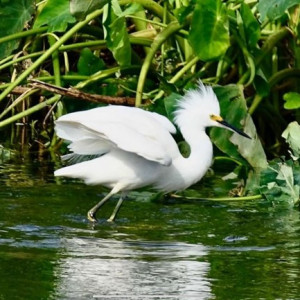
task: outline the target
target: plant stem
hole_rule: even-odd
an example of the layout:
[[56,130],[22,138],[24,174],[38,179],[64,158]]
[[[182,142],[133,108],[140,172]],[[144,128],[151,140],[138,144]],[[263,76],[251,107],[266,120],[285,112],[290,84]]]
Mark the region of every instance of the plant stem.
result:
[[[59,61],[58,49],[52,53],[52,60],[53,72],[55,80],[55,85],[60,86],[61,86],[60,62]],[[54,44],[55,44],[56,40],[54,36],[52,34],[48,36],[48,40],[51,48]]]
[[278,43],[280,41],[289,34],[291,34],[290,28],[284,27],[283,28],[271,35],[265,42],[262,48],[261,47],[262,52],[261,55],[259,55],[255,61],[255,65],[258,66],[269,52],[273,50],[273,49]]
[[147,19],[148,18],[144,18],[132,15],[128,15],[125,17],[129,18],[134,19],[145,22],[146,23],[156,25],[160,27],[167,27],[167,25],[163,23]]
[[[279,71],[269,78],[269,85],[270,89],[276,84],[286,78],[291,77],[299,77],[300,79],[300,69],[291,69],[289,68]],[[252,115],[261,102],[264,98],[264,97],[258,94],[254,97],[254,99],[250,107],[249,108],[249,114]]]
[[88,79],[84,81],[79,83],[75,86],[77,89],[81,89],[86,86],[94,82],[104,78],[108,77],[113,74],[119,71],[120,71],[120,67],[114,67],[116,68],[112,68],[105,70],[98,71],[98,72],[90,76],[88,76]]
[[177,198],[183,198],[193,200],[199,200],[218,201],[242,201],[257,200],[265,198],[262,196],[264,195],[253,195],[249,196],[233,197],[212,197],[204,198],[200,197],[184,196],[173,194],[172,193],[172,197]]
[[222,156],[217,156],[213,159],[216,161],[221,160],[226,160],[231,161],[235,163],[240,166],[244,165],[238,160],[230,157]]
[[[164,23],[162,23],[155,21],[144,18],[139,17],[132,15],[127,15],[129,16],[125,16],[132,19],[142,20],[141,21],[151,24],[166,28],[168,25]],[[188,31],[182,29],[178,32],[182,35],[187,37],[189,35]]]
[[0,128],[1,128],[20,119],[38,111],[42,109],[47,106],[52,104],[59,100],[62,97],[59,95],[55,95],[49,99],[34,106],[33,106],[30,108],[15,115],[0,122]]
[[295,69],[287,68],[280,71],[279,71],[272,76],[270,77],[269,82],[270,88],[271,88],[279,82],[286,78],[291,77],[300,77],[300,69]]
[[54,52],[64,43],[74,35],[75,33],[92,20],[103,13],[103,9],[101,9],[93,12],[88,15],[84,21],[79,22],[76,24],[67,32],[52,46],[42,55],[27,69],[13,82],[4,90],[0,96],[0,101],[2,101],[12,90],[29,76],[33,70],[34,70],[39,66]]
[[[106,48],[106,41],[104,40],[98,40],[94,41],[90,41],[61,46],[58,50],[60,52],[66,51],[83,48],[87,47],[90,48],[96,47],[98,49]],[[19,57],[13,60],[12,61],[13,55],[9,57],[11,59],[4,60],[0,62],[0,70],[4,69],[14,64],[22,61],[28,59],[40,56],[44,53],[43,51],[40,51]],[[133,44],[145,46],[151,47],[152,40],[151,39],[129,36],[130,43]]]
[[28,91],[24,93],[15,100],[14,100],[10,106],[3,110],[1,114],[0,115],[0,119],[1,119],[10,111],[17,105],[21,102],[25,100],[26,98],[40,90],[36,89],[29,89]]
[[26,37],[32,35],[45,32],[47,31],[48,27],[39,27],[41,28],[37,28],[25,31],[19,32],[0,38],[0,44],[6,42],[17,39]]
[[209,198],[202,198],[203,200],[218,201],[241,201],[252,200],[256,200],[263,199],[263,195],[253,195],[249,196],[233,197],[227,197],[213,198],[215,197]]
[[256,109],[263,99],[263,96],[262,96],[258,94],[256,94],[254,98],[250,107],[249,108],[248,112],[251,116],[253,114]]
[[[178,80],[184,75],[186,71],[190,70],[192,66],[194,66],[200,59],[197,57],[192,58],[189,62],[185,64],[183,68],[174,75],[168,82],[172,84],[173,84]],[[158,94],[157,94],[153,100],[154,101],[163,97],[164,93],[163,89],[162,91],[161,89]]]
[[255,66],[250,65],[251,68],[246,71],[239,81],[240,84],[243,84],[249,77],[254,67],[258,67],[269,52],[273,50],[273,49],[277,44],[280,41],[289,34],[291,34],[290,30],[286,27],[284,27],[270,36],[265,42],[262,48],[261,49],[261,54],[254,60]]
[[15,59],[9,61],[0,65],[0,70],[4,69],[12,65],[27,59],[33,58],[41,55],[45,52],[42,51],[38,51],[40,52],[37,52],[22,56]]
[[157,35],[152,44],[150,50],[145,59],[141,70],[138,82],[136,97],[136,106],[140,106],[142,102],[142,98],[143,90],[147,74],[153,59],[156,52],[165,41],[168,37],[177,31],[183,26],[176,21],[169,23],[167,27],[161,32]]
[[[150,0],[119,0],[119,4],[122,5],[120,6],[130,4],[137,3],[141,5],[145,8],[153,13],[162,19],[163,18],[164,8],[154,1]],[[168,15],[169,20],[173,21],[177,20],[176,19],[171,13],[167,12],[167,17]]]

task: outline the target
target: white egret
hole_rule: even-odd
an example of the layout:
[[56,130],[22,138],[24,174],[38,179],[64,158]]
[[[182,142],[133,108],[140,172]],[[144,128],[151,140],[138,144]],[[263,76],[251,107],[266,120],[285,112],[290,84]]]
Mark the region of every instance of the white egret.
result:
[[249,138],[248,135],[227,123],[220,115],[220,107],[217,97],[210,86],[204,86],[201,81],[197,89],[188,91],[178,102],[174,120],[191,150],[190,155],[186,158],[182,156],[172,135],[176,132],[175,126],[165,117],[156,113],[143,110],[139,108],[112,105],[79,112],[70,113],[59,118],[56,122],[56,131],[58,136],[71,142],[68,147],[72,153],[66,156],[76,159],[77,156],[93,156],[89,161],[82,161],[72,165],[64,167],[55,171],[55,176],[62,176],[82,179],[87,185],[101,185],[111,189],[109,193],[97,204],[89,210],[87,216],[90,221],[96,222],[96,214],[100,207],[114,194],[121,193],[120,198],[108,222],[114,220],[128,191],[147,186],[166,193],[174,191],[184,190],[201,179],[212,163],[213,147],[209,137],[205,132],[205,128],[211,126],[223,127]]

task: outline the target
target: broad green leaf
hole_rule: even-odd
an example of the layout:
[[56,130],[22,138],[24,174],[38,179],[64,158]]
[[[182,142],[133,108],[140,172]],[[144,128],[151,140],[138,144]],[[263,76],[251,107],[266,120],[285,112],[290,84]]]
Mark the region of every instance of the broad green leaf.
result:
[[127,30],[126,25],[125,17],[117,17],[116,12],[120,14],[120,8],[117,1],[112,1],[113,5],[107,5],[105,12],[103,16],[103,23],[105,31],[105,38],[107,42],[107,46],[112,52],[114,57],[120,66],[127,66],[131,64],[131,47]]
[[168,117],[171,121],[173,121],[174,115],[174,111],[176,110],[178,99],[180,99],[182,96],[176,93],[171,93],[170,95],[164,98],[164,101],[165,109],[167,113]]
[[278,205],[278,204],[286,206],[291,207],[298,203],[299,201],[300,188],[299,183],[299,174],[297,174],[299,167],[294,162],[290,161],[283,162],[278,159],[271,161],[267,169],[260,170],[257,172],[252,172],[248,178],[246,188],[248,193],[252,194],[258,192],[265,196],[266,199],[274,204]]
[[242,156],[242,157],[246,159],[252,167],[259,168],[266,168],[268,165],[267,158],[261,143],[257,135],[256,129],[252,119],[250,115],[248,114],[245,119],[244,129],[251,138],[251,140],[247,140],[238,134],[233,134],[230,140],[233,144],[237,145],[239,152]]
[[197,1],[192,18],[191,27],[189,35],[189,41],[196,55],[203,61],[215,60],[224,55],[229,45],[229,41],[228,18],[225,5],[219,0],[200,0],[202,1]]
[[285,138],[286,141],[289,145],[293,153],[293,155],[295,159],[299,159],[300,155],[300,125],[295,121],[293,122],[291,122],[282,134],[282,137]]
[[102,59],[101,59],[93,54],[91,50],[88,48],[86,48],[81,51],[79,60],[78,61],[77,65],[78,73],[82,75],[91,75],[105,68],[105,64]]
[[256,75],[254,81],[254,86],[257,94],[258,94],[263,97],[266,97],[270,92],[270,86],[268,81],[266,77],[261,68],[260,68],[256,70]]
[[248,195],[254,195],[260,193],[261,193],[260,188],[260,181],[262,169],[254,169],[249,171],[246,181],[245,189],[245,193]]
[[70,0],[70,11],[73,16],[77,19],[83,19],[87,16],[86,15],[98,9],[100,9],[111,0]]
[[283,95],[283,99],[286,101],[284,105],[284,108],[287,109],[296,109],[300,108],[300,94],[295,92],[290,92]]
[[281,188],[283,193],[290,195],[291,199],[292,201],[293,199],[293,203],[297,203],[299,200],[299,187],[298,185],[294,185],[294,178],[293,171],[292,167],[287,165],[283,163],[283,164],[280,165],[280,168],[277,176],[276,179],[281,181],[283,182],[283,186]]
[[232,85],[228,85],[226,86],[213,88],[220,102],[221,112],[222,116],[231,124],[238,128],[241,128],[243,123],[244,131],[253,138],[250,140],[230,131],[219,128],[212,128],[210,134],[212,140],[218,148],[231,157],[238,159],[245,158],[251,166],[259,168],[265,168],[267,164],[266,156],[259,139],[258,139],[255,127],[251,118],[248,114],[245,100],[240,86]]
[[181,6],[181,7],[174,10],[174,14],[176,17],[179,23],[182,24],[186,21],[187,16],[193,12],[194,8],[194,6],[190,4],[191,5],[185,6]]
[[140,4],[136,3],[134,3],[129,6],[123,11],[116,13],[116,11],[120,11],[119,10],[118,8],[115,12],[117,16],[120,17],[124,17],[130,15],[132,15],[142,10],[143,10],[143,8]]
[[300,186],[300,165],[298,164],[296,165],[293,161],[293,166],[294,180],[295,184]]
[[270,161],[268,168],[262,170],[261,174],[260,175],[260,186],[267,185],[271,182],[275,182],[279,171],[280,164],[282,163],[281,160],[277,159]]
[[283,187],[279,186],[276,182],[272,182],[267,186],[261,187],[260,192],[264,195],[266,199],[274,205],[279,205],[285,207],[293,207],[294,205],[293,198],[292,200],[291,196],[284,186]]
[[243,25],[246,41],[245,41],[248,45],[251,48],[255,47],[260,37],[260,26],[258,22],[254,16],[251,10],[247,4],[243,3],[242,3],[240,12],[243,21]]
[[276,179],[280,180],[285,181],[290,185],[294,185],[293,172],[292,167],[282,163],[280,166]]
[[[219,86],[214,88],[216,94],[220,103],[222,117],[231,124],[237,127],[240,127],[240,123],[242,119],[244,119],[247,113],[245,104],[243,99],[241,96],[241,92],[239,87],[235,85],[228,85],[223,87]],[[232,134],[232,132],[228,130],[215,127],[210,130],[210,136],[214,144],[223,152],[232,157],[237,159],[241,159],[241,155],[240,155],[236,146],[232,144],[229,140]]]
[[258,4],[258,10],[260,14],[260,21],[264,21],[266,17],[270,20],[272,21],[277,19],[281,17],[286,11],[286,10],[295,5],[300,3],[300,0],[260,0]]
[[122,11],[122,10],[117,0],[111,0],[111,4],[112,10],[113,10],[115,15],[119,17],[120,15],[121,17]]
[[[14,0],[8,1],[0,0],[0,17],[2,21],[0,23],[0,29],[1,37],[7,36],[18,32],[22,31],[26,25],[27,22],[31,19],[31,15],[34,11],[34,6],[35,0]],[[14,40],[0,44],[0,59],[5,57],[11,54],[13,50],[17,48],[19,44],[19,40]]]
[[48,0],[36,20],[33,27],[36,28],[40,27],[44,25],[48,25],[48,32],[52,32],[56,31],[61,32],[65,31],[69,23],[73,23],[77,20],[71,15],[69,8],[69,1],[53,0]]

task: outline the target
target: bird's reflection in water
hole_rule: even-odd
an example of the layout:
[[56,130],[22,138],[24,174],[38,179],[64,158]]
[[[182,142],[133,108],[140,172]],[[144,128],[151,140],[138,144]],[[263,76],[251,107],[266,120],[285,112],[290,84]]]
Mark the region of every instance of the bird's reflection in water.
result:
[[56,272],[57,277],[57,297],[67,299],[193,299],[206,299],[211,298],[211,286],[207,275],[210,268],[209,263],[204,260],[208,250],[201,245],[191,245],[183,243],[165,242],[124,242],[111,240],[80,238],[65,239],[65,251]]

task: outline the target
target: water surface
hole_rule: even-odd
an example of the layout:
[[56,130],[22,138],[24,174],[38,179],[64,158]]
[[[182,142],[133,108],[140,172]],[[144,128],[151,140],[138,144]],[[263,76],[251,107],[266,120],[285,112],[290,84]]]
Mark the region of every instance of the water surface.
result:
[[[125,203],[116,222],[112,224],[106,222],[118,198],[107,203],[99,213],[99,224],[93,226],[85,219],[86,211],[103,197],[106,191],[98,187],[87,187],[79,182],[53,179],[55,164],[48,159],[34,157],[3,160],[0,166],[0,299],[274,299],[300,299],[300,215],[297,209],[279,209],[263,202],[213,202],[198,200],[189,201],[181,199],[155,200],[150,192],[133,192]],[[208,196],[221,189],[223,184],[217,176],[209,175],[204,181],[193,188]]]

